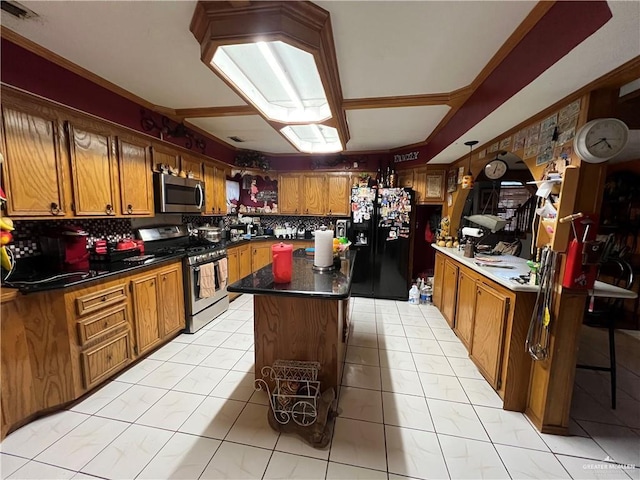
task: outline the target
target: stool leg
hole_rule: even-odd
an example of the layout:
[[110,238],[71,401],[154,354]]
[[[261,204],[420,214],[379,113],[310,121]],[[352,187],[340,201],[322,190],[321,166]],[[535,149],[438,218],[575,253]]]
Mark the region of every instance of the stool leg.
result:
[[612,409],[616,409],[616,366],[615,343],[615,329],[611,326],[609,329],[609,339],[610,361],[611,388],[611,393]]

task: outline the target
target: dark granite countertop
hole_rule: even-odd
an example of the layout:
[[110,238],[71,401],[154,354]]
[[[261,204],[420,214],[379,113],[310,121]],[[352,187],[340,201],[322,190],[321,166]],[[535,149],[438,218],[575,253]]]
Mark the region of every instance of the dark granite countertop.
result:
[[276,284],[273,277],[272,266],[268,265],[227,287],[228,292],[241,293],[248,293],[262,295],[275,295],[307,297],[311,296],[336,300],[348,298],[350,293],[353,268],[356,252],[348,250],[340,261],[340,269],[325,273],[319,273],[312,270],[313,262],[313,256],[306,255],[304,249],[296,249],[293,254],[292,282],[281,284]]
[[[25,294],[51,290],[68,288],[95,281],[100,281],[124,273],[130,273],[147,268],[159,266],[182,258],[184,253],[154,257],[141,262],[134,262],[90,263],[90,271],[61,273],[48,270],[36,262],[39,257],[33,257],[30,265],[25,265],[10,276],[10,281],[3,283],[3,287],[18,288],[21,293]],[[61,276],[53,280],[55,275]],[[50,281],[43,281],[47,279],[53,279]]]

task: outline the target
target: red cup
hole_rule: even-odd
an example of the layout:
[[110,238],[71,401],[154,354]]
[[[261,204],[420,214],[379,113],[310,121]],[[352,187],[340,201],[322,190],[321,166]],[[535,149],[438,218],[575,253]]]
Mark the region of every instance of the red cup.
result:
[[272,270],[274,277],[274,283],[288,283],[291,281],[292,273],[292,260],[293,244],[288,244],[280,243],[272,245],[271,249],[272,251]]

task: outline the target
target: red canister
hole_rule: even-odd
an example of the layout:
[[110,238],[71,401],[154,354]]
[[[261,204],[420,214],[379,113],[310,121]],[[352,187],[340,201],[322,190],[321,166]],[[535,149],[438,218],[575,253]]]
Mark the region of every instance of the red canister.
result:
[[293,244],[288,244],[280,243],[272,245],[271,249],[272,251],[272,269],[275,283],[287,283],[291,281],[292,273],[292,260]]

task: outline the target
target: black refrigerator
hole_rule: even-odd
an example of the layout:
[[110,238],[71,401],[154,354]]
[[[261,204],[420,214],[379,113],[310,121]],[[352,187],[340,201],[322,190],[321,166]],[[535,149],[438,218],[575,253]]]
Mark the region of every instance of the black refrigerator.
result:
[[410,283],[410,261],[412,257],[412,228],[415,212],[415,199],[413,190],[402,188],[385,188],[353,187],[351,194],[351,216],[349,239],[353,245],[349,248],[357,251],[353,273],[351,294],[355,296],[402,300],[407,300]]

